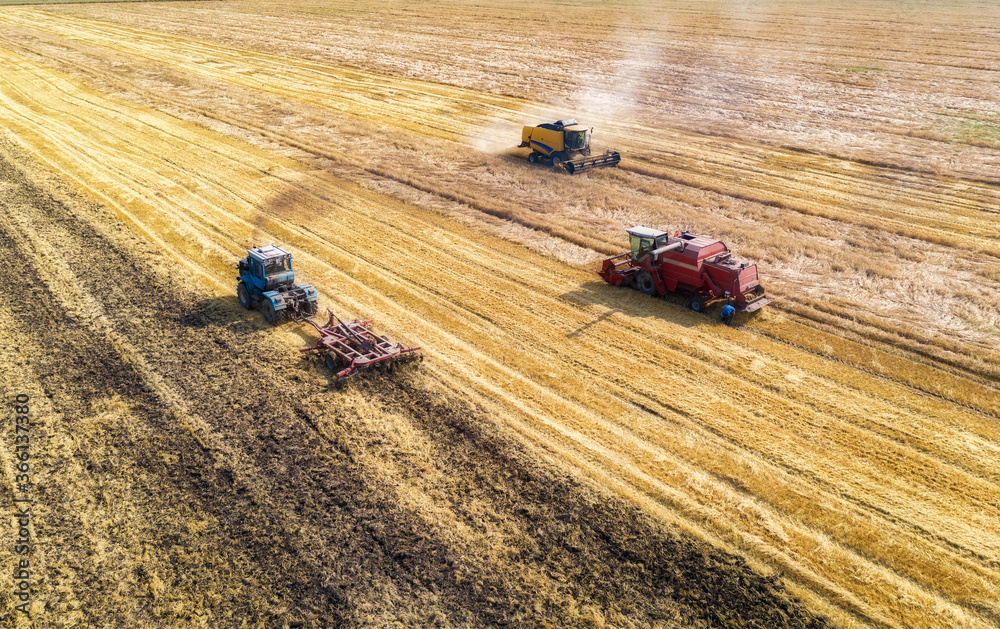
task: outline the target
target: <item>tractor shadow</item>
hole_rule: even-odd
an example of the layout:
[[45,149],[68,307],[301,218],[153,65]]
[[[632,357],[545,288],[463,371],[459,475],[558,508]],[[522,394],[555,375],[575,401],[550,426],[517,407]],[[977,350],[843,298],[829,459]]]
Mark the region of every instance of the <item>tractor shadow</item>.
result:
[[238,334],[249,334],[261,332],[271,327],[266,321],[259,310],[246,310],[240,304],[236,296],[232,295],[204,299],[199,301],[187,312],[177,317],[177,322],[186,327],[195,328],[227,328],[231,331]]
[[702,313],[693,312],[688,307],[686,298],[679,295],[668,295],[662,298],[649,296],[631,288],[614,286],[601,281],[593,281],[582,284],[579,288],[562,294],[561,297],[584,307],[599,305],[606,307],[606,311],[572,332],[567,336],[572,337],[583,335],[592,327],[616,314],[622,314],[637,318],[655,318],[665,320],[680,326],[690,328],[706,325],[722,325],[719,319],[722,303],[713,303]]
[[[173,319],[182,326],[205,331],[216,338],[227,338],[227,335],[215,336],[218,331],[223,330],[237,339],[250,340],[247,338],[279,327],[301,339],[301,348],[316,345],[318,334],[309,323],[286,320],[275,326],[267,322],[259,310],[246,310],[239,303],[235,295],[209,298],[198,301],[186,312]],[[288,353],[292,360],[289,364],[296,368],[289,371],[291,380],[323,382],[330,391],[342,389],[353,383],[354,378],[339,380],[314,353],[292,350]],[[395,373],[383,374],[379,370],[376,377],[387,378],[397,377]],[[317,322],[325,323],[327,318],[316,317]]]
[[[180,324],[191,328],[206,328],[210,327],[225,328],[238,335],[256,334],[279,327],[284,331],[293,334],[301,339],[303,347],[315,345],[318,337],[314,328],[306,322],[284,319],[276,325],[268,323],[259,309],[246,310],[240,304],[236,295],[205,299],[197,302],[191,310],[177,319]],[[313,319],[321,324],[326,323],[326,316],[318,315]]]

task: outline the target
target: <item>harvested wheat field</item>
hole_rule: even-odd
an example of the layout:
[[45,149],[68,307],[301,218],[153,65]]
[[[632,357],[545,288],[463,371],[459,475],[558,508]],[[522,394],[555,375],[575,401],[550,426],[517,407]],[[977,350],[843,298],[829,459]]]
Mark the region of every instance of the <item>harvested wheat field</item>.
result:
[[[9,267],[0,300],[0,380],[5,398],[1,624],[5,627],[798,627],[986,628],[1000,626],[1000,94],[1000,7],[972,1],[805,2],[449,1],[407,2],[237,1],[6,6],[0,9],[0,237]],[[710,234],[757,263],[773,304],[729,327],[683,303],[606,285],[594,272],[603,258],[627,248],[624,229],[638,224]],[[344,388],[298,351],[316,337],[307,324],[268,325],[235,298],[236,264],[248,247],[273,243],[294,253],[297,278],[319,289],[321,308],[374,321],[378,332],[424,349],[419,368],[360,377]],[[594,127],[595,148],[621,151],[621,165],[571,176],[526,161],[519,128],[567,116]]]

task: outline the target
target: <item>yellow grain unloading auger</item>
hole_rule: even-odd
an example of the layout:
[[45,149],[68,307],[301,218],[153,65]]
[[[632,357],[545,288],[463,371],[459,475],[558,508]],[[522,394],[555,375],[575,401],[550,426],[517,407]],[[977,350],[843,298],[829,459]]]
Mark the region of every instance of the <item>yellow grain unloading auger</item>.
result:
[[593,129],[577,123],[576,119],[567,119],[535,126],[523,126],[521,147],[531,147],[531,152],[527,159],[533,163],[547,160],[554,166],[561,165],[569,174],[597,167],[612,167],[617,165],[621,158],[617,151],[609,151],[599,156],[591,156],[590,140]]

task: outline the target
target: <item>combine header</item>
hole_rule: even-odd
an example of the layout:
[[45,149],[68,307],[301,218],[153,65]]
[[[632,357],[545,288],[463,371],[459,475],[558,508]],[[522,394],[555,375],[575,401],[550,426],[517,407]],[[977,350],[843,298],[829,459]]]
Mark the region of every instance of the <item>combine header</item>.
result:
[[554,166],[561,166],[570,174],[598,167],[614,167],[622,160],[617,151],[609,151],[602,155],[591,157],[590,141],[593,129],[577,123],[576,119],[567,119],[551,123],[523,127],[521,147],[530,147],[532,150],[528,157],[529,162],[535,163],[546,160]]
[[627,230],[630,237],[631,250],[605,260],[599,274],[606,282],[619,286],[631,286],[649,295],[663,296],[670,292],[688,296],[690,309],[701,312],[709,302],[719,298],[730,299],[738,311],[752,313],[771,302],[759,282],[755,263],[735,258],[725,244],[712,238],[687,232],[677,232],[671,237],[668,233],[640,226]]
[[593,157],[586,157],[566,161],[562,163],[562,167],[570,174],[598,167],[609,167],[616,166],[620,161],[620,156],[618,152],[610,151],[602,155]]
[[301,352],[317,352],[327,366],[339,380],[369,369],[383,369],[392,370],[398,362],[408,362],[422,357],[416,353],[421,347],[405,347],[392,343],[386,338],[373,332],[370,328],[372,320],[362,321],[357,320],[346,323],[340,320],[332,311],[328,311],[330,315],[328,322],[325,326],[321,326],[311,319],[305,320],[316,329],[320,336],[319,342],[313,346],[301,349]]
[[373,320],[344,322],[331,312],[328,323],[322,327],[311,318],[317,313],[318,295],[316,289],[307,284],[295,284],[291,253],[277,246],[271,245],[249,250],[247,258],[238,262],[237,294],[241,305],[248,310],[259,306],[268,322],[277,325],[287,319],[312,325],[320,335],[319,343],[299,351],[305,352],[316,351],[339,380],[371,368],[392,370],[397,363],[423,358],[417,353],[420,347],[402,347],[375,333],[369,328]]

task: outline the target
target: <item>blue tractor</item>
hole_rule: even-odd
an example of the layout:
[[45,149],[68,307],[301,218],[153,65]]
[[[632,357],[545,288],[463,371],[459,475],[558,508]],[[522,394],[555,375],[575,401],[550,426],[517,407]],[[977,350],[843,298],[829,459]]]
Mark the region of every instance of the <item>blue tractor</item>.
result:
[[291,253],[274,245],[270,245],[249,250],[247,258],[238,262],[239,279],[237,293],[241,305],[247,309],[260,308],[266,320],[272,324],[278,324],[286,318],[298,321],[306,320],[316,314],[318,307],[318,294],[315,288],[308,284],[294,284],[294,274]]

